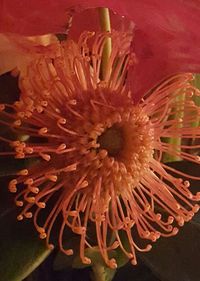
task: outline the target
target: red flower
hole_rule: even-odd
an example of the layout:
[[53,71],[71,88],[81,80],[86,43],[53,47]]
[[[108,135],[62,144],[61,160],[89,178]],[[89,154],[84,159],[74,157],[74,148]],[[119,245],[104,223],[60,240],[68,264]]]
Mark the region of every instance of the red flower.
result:
[[[134,91],[134,95],[141,96],[161,79],[173,73],[189,71],[195,73],[200,72],[200,35],[198,31],[200,24],[200,0],[167,0],[163,1],[159,0],[126,0],[122,1],[106,0],[70,0],[61,0],[57,1],[51,0],[15,0],[11,1],[1,0],[0,5],[0,32],[7,32],[18,33],[28,35],[35,35],[47,33],[65,32],[68,16],[72,14],[76,11],[92,7],[105,6],[112,9],[121,15],[126,16],[135,23],[134,42],[133,49],[137,56],[138,63],[135,67],[134,74],[134,80],[130,79]],[[80,29],[84,22],[76,22],[77,29]],[[90,22],[90,18],[83,19]]]
[[[176,138],[187,139],[200,138],[200,127],[192,127],[200,111],[192,100],[193,96],[199,95],[199,91],[191,86],[192,74],[186,73],[168,77],[136,104],[127,81],[127,75],[131,73],[134,78],[130,68],[136,65],[135,55],[130,49],[130,34],[112,31],[112,34],[84,32],[77,43],[71,40],[53,45],[54,51],[51,55],[47,54],[41,55],[29,65],[26,75],[22,73],[19,78],[19,86],[21,90],[20,100],[13,105],[1,105],[1,123],[22,134],[30,136],[27,141],[11,140],[1,137],[6,142],[15,150],[9,153],[17,158],[35,158],[39,160],[31,167],[18,172],[18,176],[9,183],[10,192],[17,193],[15,200],[17,206],[22,207],[18,220],[33,217],[34,224],[42,239],[46,239],[48,247],[52,248],[52,229],[56,229],[59,234],[58,240],[60,249],[68,255],[73,254],[73,249],[64,249],[63,242],[66,228],[80,236],[80,256],[83,263],[90,264],[90,260],[85,254],[85,248],[97,246],[106,264],[114,269],[117,265],[115,259],[110,259],[109,251],[119,247],[132,262],[136,265],[136,250],[147,251],[151,248],[149,244],[142,250],[136,242],[136,235],[143,240],[155,241],[161,236],[168,237],[176,234],[179,226],[190,220],[200,207],[195,202],[200,200],[200,194],[193,195],[189,189],[189,180],[199,178],[176,170],[162,163],[163,152],[197,164],[200,164],[200,157],[187,152],[188,146],[183,144],[174,145],[167,142],[166,138]],[[112,40],[112,50],[102,80],[100,69],[102,52],[109,35]],[[128,242],[128,247],[124,243],[124,233]],[[199,145],[192,145],[191,149],[199,148]],[[189,179],[184,181],[181,177]],[[47,212],[42,212],[45,207]],[[61,224],[57,223],[62,218]],[[175,113],[178,118],[174,118]]]

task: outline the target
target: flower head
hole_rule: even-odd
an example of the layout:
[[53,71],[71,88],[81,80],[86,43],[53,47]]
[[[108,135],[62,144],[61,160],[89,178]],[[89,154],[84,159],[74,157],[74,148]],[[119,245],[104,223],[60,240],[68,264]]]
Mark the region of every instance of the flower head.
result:
[[[19,171],[18,176],[9,182],[9,190],[17,194],[15,198],[16,205],[22,208],[17,220],[33,217],[34,224],[41,238],[46,239],[48,247],[52,247],[52,232],[55,227],[59,233],[58,242],[61,250],[68,255],[74,254],[72,248],[65,249],[63,243],[66,228],[80,236],[80,256],[83,263],[88,264],[92,261],[85,255],[85,248],[97,246],[106,264],[114,269],[117,265],[115,260],[109,257],[109,251],[119,247],[132,262],[136,265],[136,251],[150,251],[151,245],[141,248],[136,240],[155,241],[161,236],[168,237],[176,234],[179,226],[190,220],[200,207],[195,202],[200,200],[200,194],[193,195],[189,189],[189,179],[200,179],[174,169],[161,162],[163,153],[176,156],[194,163],[200,164],[200,157],[187,152],[187,146],[183,144],[176,146],[166,141],[167,138],[200,138],[200,127],[193,128],[192,124],[200,113],[192,98],[200,93],[190,83],[193,78],[190,73],[179,74],[169,77],[149,92],[139,102],[135,102],[133,93],[127,82],[127,76],[136,63],[135,55],[130,48],[130,34],[113,31],[112,33],[104,33],[84,32],[77,43],[71,40],[54,45],[55,51],[52,56],[42,55],[30,64],[26,74],[19,77],[19,86],[21,90],[20,100],[13,105],[1,105],[1,123],[9,125],[14,131],[30,136],[26,141],[2,139],[14,149],[15,158],[34,158],[38,161],[26,169]],[[112,50],[104,74],[104,79],[101,79],[101,62],[103,49],[109,36],[112,41]],[[124,233],[128,242],[128,247],[122,238]],[[189,147],[195,149],[199,145]],[[179,118],[173,118],[176,113]],[[61,217],[61,224],[57,223]]]

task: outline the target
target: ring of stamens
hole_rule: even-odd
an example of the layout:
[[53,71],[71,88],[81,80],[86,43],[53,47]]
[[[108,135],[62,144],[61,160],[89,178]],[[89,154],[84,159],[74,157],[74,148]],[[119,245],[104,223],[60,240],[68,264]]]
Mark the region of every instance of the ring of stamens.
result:
[[[15,204],[23,209],[18,216],[18,220],[28,219],[32,218],[41,239],[46,239],[49,248],[53,248],[51,234],[58,216],[61,215],[63,220],[60,227],[58,241],[61,250],[68,255],[73,254],[73,249],[64,249],[63,242],[65,229],[69,228],[80,237],[80,257],[84,263],[91,263],[90,259],[85,256],[85,248],[98,245],[99,250],[107,265],[116,268],[116,261],[109,258],[109,252],[119,247],[132,262],[136,263],[135,250],[144,251],[150,250],[150,244],[142,250],[136,243],[131,230],[136,227],[139,237],[155,242],[160,236],[168,237],[179,232],[174,222],[181,226],[198,211],[199,205],[193,203],[200,200],[200,194],[193,195],[189,189],[189,181],[183,181],[180,177],[200,180],[200,177],[195,177],[171,168],[161,162],[163,153],[168,153],[189,161],[199,164],[199,157],[183,151],[187,146],[181,145],[177,148],[163,141],[164,138],[172,137],[191,138],[200,138],[200,127],[192,128],[191,124],[200,113],[199,109],[192,101],[192,94],[199,95],[199,91],[189,84],[192,78],[190,74],[182,74],[170,77],[156,88],[152,94],[146,97],[135,105],[126,84],[127,73],[134,56],[129,49],[130,37],[126,34],[115,33],[109,34],[102,33],[95,35],[92,47],[88,46],[87,41],[95,34],[91,33],[82,34],[78,45],[71,41],[57,46],[56,58],[42,57],[30,65],[26,76],[20,77],[19,85],[22,92],[20,100],[13,105],[0,105],[1,124],[9,126],[13,131],[28,136],[24,141],[12,141],[1,136],[0,139],[10,145],[14,151],[6,153],[19,159],[30,158],[38,159],[30,168],[21,170],[9,184],[9,191],[16,193]],[[107,36],[112,37],[112,52],[105,74],[105,81],[99,81],[101,55]],[[49,202],[56,196],[55,203],[46,216],[44,224],[40,225],[39,220],[44,208],[48,209]],[[90,241],[89,224],[95,225],[95,242]],[[172,119],[175,109],[184,114],[184,118]],[[121,232],[125,233],[129,243],[129,249],[124,245]],[[169,215],[163,216],[156,211],[156,205]],[[185,100],[176,100],[177,96],[184,90]],[[109,229],[113,233],[114,243],[109,242]],[[171,171],[178,175],[178,179],[171,175]],[[200,148],[194,145],[192,149]]]

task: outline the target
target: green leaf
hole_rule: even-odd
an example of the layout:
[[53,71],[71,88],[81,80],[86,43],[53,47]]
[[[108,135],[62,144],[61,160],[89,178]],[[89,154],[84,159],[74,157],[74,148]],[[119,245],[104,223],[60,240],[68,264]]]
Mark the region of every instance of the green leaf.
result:
[[0,244],[0,280],[11,281],[21,281],[26,277],[47,257],[50,252],[46,247],[45,242],[39,239],[35,229],[34,229],[32,221],[17,222],[16,217],[19,212],[19,209],[16,209],[12,203],[11,198],[13,199],[13,196],[6,192],[5,183],[3,184],[1,180],[0,201]]
[[154,273],[163,281],[199,281],[200,271],[199,260],[200,262],[200,228],[198,224],[193,222],[187,224],[180,230],[178,235],[174,237],[160,239],[160,241],[156,242],[152,250],[148,253],[143,254],[139,254],[145,264],[149,266]]
[[16,213],[16,209],[14,209],[0,217],[1,230],[0,235],[0,272],[1,280],[20,281],[26,277],[47,257],[50,252],[46,247],[44,241],[40,240],[35,232],[32,228],[30,223],[24,222],[17,222],[15,218]]

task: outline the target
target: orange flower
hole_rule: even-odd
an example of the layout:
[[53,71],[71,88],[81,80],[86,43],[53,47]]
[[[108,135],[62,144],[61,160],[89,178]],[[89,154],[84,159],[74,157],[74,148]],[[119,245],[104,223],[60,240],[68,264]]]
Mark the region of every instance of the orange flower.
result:
[[[161,162],[163,153],[176,156],[194,163],[200,164],[200,158],[185,151],[188,147],[182,144],[177,147],[166,142],[166,138],[200,138],[200,127],[194,128],[192,124],[200,113],[199,109],[191,99],[200,92],[190,84],[193,78],[190,73],[179,74],[170,77],[153,89],[138,103],[134,103],[134,94],[130,91],[126,77],[136,62],[134,53],[130,53],[130,34],[114,32],[110,34],[85,32],[81,35],[77,44],[73,40],[54,45],[55,51],[53,57],[45,53],[29,65],[26,75],[22,74],[19,78],[19,86],[21,90],[20,100],[13,105],[1,104],[1,123],[9,126],[16,132],[30,136],[26,141],[2,139],[14,149],[15,158],[35,158],[39,160],[32,166],[18,172],[18,176],[9,183],[9,190],[17,194],[15,198],[16,205],[22,208],[17,220],[33,217],[34,224],[42,239],[46,239],[48,247],[52,248],[52,230],[60,231],[58,239],[60,250],[69,255],[73,254],[73,249],[65,249],[63,245],[65,228],[80,236],[80,257],[83,263],[90,264],[91,260],[85,256],[85,248],[97,246],[106,264],[112,268],[117,267],[116,260],[109,258],[109,251],[118,247],[125,253],[132,263],[136,264],[135,250],[146,251],[152,249],[149,244],[142,250],[138,245],[132,231],[137,229],[137,235],[143,240],[155,241],[161,236],[168,237],[176,234],[179,226],[190,220],[199,209],[199,205],[194,202],[200,200],[200,193],[193,195],[189,189],[189,180],[200,178],[175,170]],[[104,74],[104,80],[101,79],[101,57],[108,35],[112,40],[112,50]],[[129,249],[124,245],[123,233],[129,242]],[[92,226],[96,234],[92,241]],[[173,118],[174,114],[178,114],[178,119]],[[60,216],[62,221],[58,230]],[[189,146],[194,149],[200,146]]]

